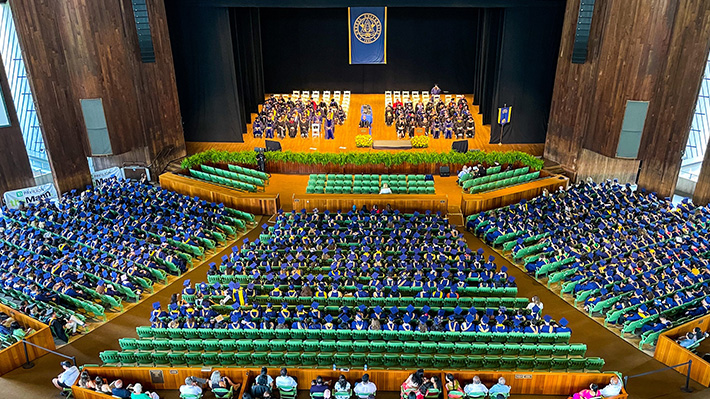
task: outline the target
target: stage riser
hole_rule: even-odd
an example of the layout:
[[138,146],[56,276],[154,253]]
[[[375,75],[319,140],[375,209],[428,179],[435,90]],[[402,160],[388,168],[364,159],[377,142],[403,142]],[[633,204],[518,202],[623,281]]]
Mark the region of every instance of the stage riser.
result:
[[276,213],[280,207],[280,198],[278,193],[273,194],[259,193],[241,193],[232,189],[171,173],[166,173],[159,176],[160,187],[193,197],[196,196],[210,202],[223,203],[228,207],[259,215],[271,215]]

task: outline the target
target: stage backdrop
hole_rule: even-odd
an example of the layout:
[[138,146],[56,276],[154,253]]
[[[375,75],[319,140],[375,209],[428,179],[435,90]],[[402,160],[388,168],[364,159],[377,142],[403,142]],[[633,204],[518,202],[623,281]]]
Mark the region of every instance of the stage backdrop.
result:
[[477,23],[475,16],[478,10],[473,8],[387,8],[387,65],[349,65],[348,26],[348,8],[307,9],[291,8],[285,9],[261,8],[262,41],[265,87],[267,93],[277,93],[311,89],[328,90],[350,90],[354,93],[378,93],[387,90],[428,90],[437,82],[443,91],[471,93],[473,89],[473,78],[471,67],[474,57],[474,39],[471,34]]

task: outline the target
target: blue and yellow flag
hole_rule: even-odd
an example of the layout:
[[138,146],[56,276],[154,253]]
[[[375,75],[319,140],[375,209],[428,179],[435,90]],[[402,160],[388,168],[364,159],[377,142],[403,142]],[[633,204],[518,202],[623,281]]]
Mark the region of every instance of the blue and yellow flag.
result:
[[386,31],[387,7],[348,7],[349,23],[349,44],[350,64],[386,64]]

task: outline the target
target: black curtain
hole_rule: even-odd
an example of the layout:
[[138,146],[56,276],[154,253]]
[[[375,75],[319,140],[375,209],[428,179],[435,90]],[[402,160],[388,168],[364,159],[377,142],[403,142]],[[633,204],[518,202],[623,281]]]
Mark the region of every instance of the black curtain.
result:
[[240,96],[243,100],[240,112],[247,123],[251,123],[252,113],[258,113],[258,105],[264,101],[265,93],[264,89],[263,62],[261,39],[260,12],[259,8],[230,8],[231,31],[233,38],[233,43],[236,72]]
[[229,8],[197,7],[182,7],[179,2],[166,1],[166,5],[177,83],[186,141],[231,142],[243,142],[242,135],[246,128],[243,108],[236,75],[232,36],[230,32]]
[[471,93],[473,89],[473,78],[470,71],[476,47],[474,32],[476,28],[478,8],[406,8],[388,7],[387,46],[387,65],[349,65],[347,8],[302,9],[261,8],[265,91],[269,93],[289,93],[293,90],[350,90],[354,93],[382,93],[386,90],[429,90],[435,82],[445,91],[452,93]]
[[473,65],[474,79],[474,104],[479,105],[479,111],[482,115],[482,124],[490,124],[492,119],[491,108],[497,87],[498,71],[500,60],[500,45],[502,34],[504,10],[499,8],[488,8],[479,10],[475,34],[477,41],[476,59]]
[[506,104],[512,106],[511,123],[504,127],[502,143],[541,143],[545,142],[555,76],[564,12],[564,6],[549,7],[505,8],[503,35],[500,47],[500,60],[496,78],[497,86],[495,98],[488,109],[492,115],[491,128],[491,143],[499,143],[502,127],[497,124],[497,108]]

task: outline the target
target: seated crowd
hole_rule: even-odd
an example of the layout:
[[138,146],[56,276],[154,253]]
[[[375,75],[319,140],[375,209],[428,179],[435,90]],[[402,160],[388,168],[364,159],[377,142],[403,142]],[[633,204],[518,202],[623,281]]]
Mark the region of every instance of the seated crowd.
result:
[[253,125],[253,131],[254,137],[278,138],[282,139],[287,136],[294,138],[300,133],[301,137],[308,137],[311,124],[316,123],[324,126],[333,125],[342,125],[346,118],[346,112],[333,97],[328,105],[324,102],[317,103],[313,100],[304,101],[300,97],[294,101],[291,99],[285,100],[281,97],[272,96],[264,102],[262,109],[254,120]]
[[694,207],[688,200],[674,206],[670,200],[614,182],[607,181],[600,184],[586,182],[523,202],[477,215],[469,219],[467,227],[491,243],[497,243],[512,251],[514,258],[525,263],[525,268],[537,277],[547,276],[550,283],[563,281],[562,292],[572,294],[590,314],[606,314],[606,322],[619,325],[623,332],[656,335],[672,326],[671,320],[678,324],[710,312],[710,273],[708,257],[710,233],[707,228],[710,211],[707,207]]
[[165,283],[168,274],[179,275],[190,267],[192,258],[225,239],[227,227],[235,225],[229,209],[141,183],[124,180],[111,180],[78,193],[73,191],[57,202],[45,201],[34,204],[26,204],[20,209],[4,209],[0,221],[0,292],[8,305],[22,308],[26,313],[51,317],[55,336],[66,341],[65,333],[74,333],[87,317],[103,318],[106,310],[122,311],[122,301],[137,302],[144,293],[152,293],[152,285],[157,282]]
[[420,100],[415,104],[409,99],[405,104],[398,98],[391,104],[387,104],[385,110],[385,122],[388,127],[394,123],[399,138],[414,137],[415,128],[422,128],[425,134],[437,139],[443,134],[445,139],[460,138],[473,138],[475,134],[475,121],[469,109],[469,105],[465,97],[453,98],[447,103],[443,101],[437,101],[433,98],[423,104]]
[[[234,252],[219,268],[213,264],[207,276],[221,279],[233,277],[238,281],[191,284],[187,279],[181,296],[174,295],[165,309],[157,302],[151,315],[152,327],[159,328],[299,329],[341,329],[407,331],[518,332],[570,332],[563,318],[558,324],[549,316],[541,314],[542,304],[524,304],[518,308],[435,307],[415,305],[415,298],[460,298],[479,288],[496,287],[515,288],[515,280],[504,267],[498,268],[492,256],[485,258],[482,248],[475,252],[466,247],[466,242],[439,215],[421,214],[404,215],[396,212],[379,214],[351,213],[291,213],[278,215],[275,227],[254,242],[245,241],[241,249]],[[412,298],[411,302],[389,307],[365,305],[365,298]],[[324,301],[349,297],[363,300],[352,308],[342,305],[335,309],[322,305]],[[289,298],[307,298],[313,302],[291,306],[284,301]],[[398,242],[415,249],[411,252],[398,250]],[[262,306],[255,298],[265,296],[268,302]],[[284,302],[276,307],[272,302]]]
[[700,343],[710,335],[706,332],[702,331],[701,327],[696,327],[691,331],[680,337],[675,341],[681,346],[688,349],[696,348]]
[[0,311],[0,348],[4,348],[22,340],[25,337],[35,332],[33,328],[24,326],[22,325],[10,315]]

